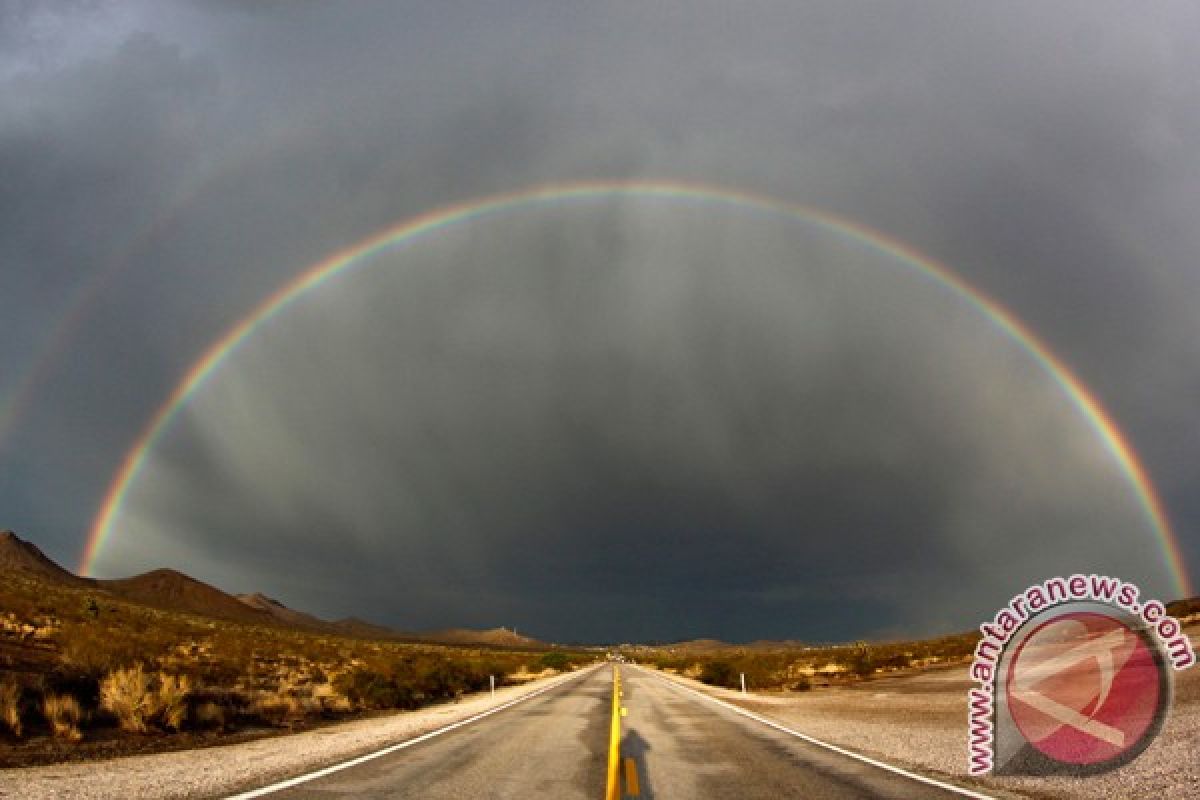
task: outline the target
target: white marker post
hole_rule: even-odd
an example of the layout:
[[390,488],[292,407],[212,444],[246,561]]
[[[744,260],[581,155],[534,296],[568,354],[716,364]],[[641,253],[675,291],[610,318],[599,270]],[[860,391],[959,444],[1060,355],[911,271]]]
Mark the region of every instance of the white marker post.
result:
[[490,691],[492,697],[494,700],[495,690],[495,675],[489,675]]
[[743,694],[747,692],[746,686],[745,675],[743,671],[740,675],[741,691]]

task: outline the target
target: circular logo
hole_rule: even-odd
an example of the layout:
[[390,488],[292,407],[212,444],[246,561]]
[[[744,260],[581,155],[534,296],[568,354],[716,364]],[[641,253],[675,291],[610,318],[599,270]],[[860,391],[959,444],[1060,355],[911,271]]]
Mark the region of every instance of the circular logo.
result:
[[1011,716],[1022,736],[1042,754],[1061,763],[1082,768],[1105,768],[1138,755],[1157,733],[1165,713],[1168,696],[1166,667],[1155,645],[1144,634],[1117,617],[1096,611],[1079,611],[1059,615],[1037,627],[1025,638],[1009,663],[1005,686]]

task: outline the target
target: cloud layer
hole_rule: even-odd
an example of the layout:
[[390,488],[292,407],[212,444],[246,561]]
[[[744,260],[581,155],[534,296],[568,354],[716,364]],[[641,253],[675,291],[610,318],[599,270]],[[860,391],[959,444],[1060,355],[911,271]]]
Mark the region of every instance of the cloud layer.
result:
[[[944,623],[969,624],[984,593],[1035,580],[1045,569],[1119,572],[1161,586],[1165,573],[1129,485],[1060,386],[980,311],[908,264],[800,221],[733,205],[623,196],[515,209],[440,232],[348,271],[261,326],[197,394],[135,483],[101,565],[149,565],[167,549],[180,561],[288,581],[287,594],[341,596],[338,613],[370,604],[408,625],[511,622],[559,638],[653,638],[717,632],[727,636],[834,636],[846,624],[930,630]],[[841,607],[831,621],[809,611],[824,604]]]
[[[230,325],[309,264],[400,219],[491,192],[582,178],[671,178],[725,184],[835,211],[914,243],[1016,311],[1094,388],[1148,462],[1195,570],[1200,396],[1199,237],[1200,17],[1192,4],[1011,4],[998,11],[943,4],[756,4],[444,6],[253,4],[16,5],[0,14],[0,295],[5,326],[0,358],[0,523],[28,532],[56,557],[71,562],[122,454],[192,361]],[[622,203],[513,217],[455,232],[321,292],[254,339],[197,398],[150,461],[102,567],[117,574],[166,562],[233,589],[267,589],[323,613],[371,613],[400,625],[514,623],[555,636],[837,635],[966,624],[1022,587],[1029,572],[1094,558],[1162,593],[1170,589],[1127,488],[1052,382],[982,320],[879,258],[790,226],[708,212]]]

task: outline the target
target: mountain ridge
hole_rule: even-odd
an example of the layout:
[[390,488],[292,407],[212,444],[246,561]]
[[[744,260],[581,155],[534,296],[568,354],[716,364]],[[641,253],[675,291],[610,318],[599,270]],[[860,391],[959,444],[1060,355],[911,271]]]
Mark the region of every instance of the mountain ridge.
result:
[[96,579],[76,575],[45,555],[40,548],[9,530],[0,531],[0,573],[18,574],[75,588],[92,588],[141,605],[221,620],[335,634],[368,639],[386,639],[437,644],[513,647],[543,647],[548,646],[532,637],[520,636],[504,627],[484,630],[452,628],[424,633],[401,631],[354,617],[331,621],[289,607],[280,601],[261,592],[233,594],[172,568],[163,567],[121,579]]
[[11,530],[0,531],[0,571],[17,571],[38,576],[60,583],[78,586],[90,585],[94,582],[89,579],[78,576],[62,567],[47,556],[34,544],[21,538]]

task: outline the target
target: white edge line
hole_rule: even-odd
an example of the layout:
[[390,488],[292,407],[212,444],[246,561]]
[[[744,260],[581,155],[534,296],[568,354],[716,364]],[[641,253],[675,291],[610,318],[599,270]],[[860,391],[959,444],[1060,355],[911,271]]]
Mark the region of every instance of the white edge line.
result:
[[423,742],[451,731],[468,725],[552,690],[603,667],[603,663],[590,668],[585,668],[561,680],[470,717],[434,730],[413,738],[383,748],[358,757],[256,789],[230,796],[225,800],[247,800],[264,796],[314,780],[364,763]]
[[997,800],[993,796],[984,794],[962,787],[912,772],[821,740],[788,727],[671,679],[652,671],[651,675],[673,687],[689,692],[767,726],[801,739],[815,745],[873,766],[914,780],[978,800]]

